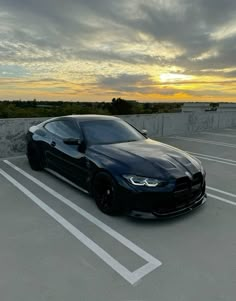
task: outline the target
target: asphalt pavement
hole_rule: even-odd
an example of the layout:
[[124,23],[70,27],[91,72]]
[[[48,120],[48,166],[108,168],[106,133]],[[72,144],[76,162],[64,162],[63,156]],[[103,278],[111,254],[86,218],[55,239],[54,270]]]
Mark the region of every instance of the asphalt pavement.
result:
[[31,170],[25,156],[0,161],[0,296],[2,301],[70,301],[75,300],[154,301],[158,300],[163,301],[234,301],[236,297],[236,148],[236,129],[225,129],[217,132],[202,132],[190,137],[176,136],[157,139],[191,153],[201,160],[207,172],[207,188],[208,200],[204,206],[187,215],[165,221],[137,219],[126,216],[116,217],[107,216],[99,211],[91,197],[45,171],[37,172]]

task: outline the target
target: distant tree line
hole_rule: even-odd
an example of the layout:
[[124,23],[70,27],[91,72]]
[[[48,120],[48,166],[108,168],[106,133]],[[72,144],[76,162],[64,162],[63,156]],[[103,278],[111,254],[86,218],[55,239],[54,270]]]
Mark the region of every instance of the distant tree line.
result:
[[57,101],[36,101],[36,99],[29,101],[23,101],[19,100],[11,101],[0,101],[0,118],[20,118],[43,117],[50,117],[74,114],[97,114],[114,115],[137,114],[147,114],[169,112],[177,112],[181,111],[182,103],[142,103],[134,101],[129,101],[119,98],[113,98],[111,102],[79,102]]

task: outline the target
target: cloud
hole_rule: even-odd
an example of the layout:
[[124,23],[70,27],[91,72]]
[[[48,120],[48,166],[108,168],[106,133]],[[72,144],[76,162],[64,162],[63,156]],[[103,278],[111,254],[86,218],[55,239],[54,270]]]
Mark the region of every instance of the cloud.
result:
[[98,78],[98,82],[103,85],[106,86],[113,86],[115,87],[123,85],[130,85],[145,84],[145,85],[149,84],[153,84],[153,82],[147,75],[143,74],[138,75],[134,74],[121,74],[115,77],[110,77],[102,76]]
[[111,77],[102,76],[98,78],[98,85],[100,88],[113,90],[115,92],[130,92],[137,93],[145,95],[146,94],[153,94],[155,93],[161,95],[173,95],[180,92],[181,91],[167,86],[166,85],[160,86],[155,83],[148,75],[144,74],[138,74],[140,75],[132,74],[119,74],[121,75],[115,77],[111,76]]
[[[87,83],[87,92],[92,84],[103,89],[131,92],[135,90],[144,92],[151,88],[158,93],[165,90],[156,89],[160,73],[181,72],[194,76],[216,76],[227,79],[236,77],[236,24],[235,20],[236,6],[236,0],[165,0],[132,0],[128,1],[100,0],[43,0],[39,1],[25,0],[1,0],[0,7],[0,64],[5,67],[0,76],[6,76],[10,68],[15,68],[15,76],[21,77],[21,69],[24,77],[28,72],[32,78],[57,78],[61,80],[74,80],[81,85]],[[176,92],[173,85],[165,91]],[[232,67],[232,71],[224,71]],[[172,71],[173,68],[180,71]]]
[[[140,33],[147,35],[152,42],[167,43],[172,46],[172,51],[178,48],[184,52],[183,59],[187,60],[200,55],[213,47],[220,48],[223,53],[222,44],[212,38],[212,34],[234,18],[236,7],[235,1],[204,0],[197,0],[187,1],[183,0],[175,1],[141,1],[133,0],[128,1],[93,0],[81,1],[70,0],[66,1],[56,0],[43,1],[17,0],[1,0],[0,8],[8,13],[3,19],[2,23],[8,24],[9,28],[8,32],[9,42],[13,42],[19,46],[23,44],[31,51],[40,48],[42,57],[46,60],[52,61],[53,57],[59,60],[59,53],[62,59],[69,58],[75,58],[103,60],[119,60],[132,63],[146,62],[155,64],[160,62],[162,58],[166,64],[165,55],[158,55],[158,48],[155,55],[146,54],[143,50],[132,53],[132,47],[140,38]],[[131,48],[130,53],[122,53],[122,47],[128,40]],[[17,23],[21,25],[19,30]],[[235,38],[232,42],[235,46]],[[140,40],[141,43],[148,42]],[[99,48],[95,48],[97,43]]]

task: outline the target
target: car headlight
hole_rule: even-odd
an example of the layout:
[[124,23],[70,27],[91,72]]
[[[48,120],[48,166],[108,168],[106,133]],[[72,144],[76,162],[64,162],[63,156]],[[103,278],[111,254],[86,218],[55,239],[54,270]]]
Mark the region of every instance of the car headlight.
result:
[[136,186],[142,186],[155,187],[159,186],[162,182],[157,179],[144,177],[132,175],[124,175],[122,176],[132,184]]

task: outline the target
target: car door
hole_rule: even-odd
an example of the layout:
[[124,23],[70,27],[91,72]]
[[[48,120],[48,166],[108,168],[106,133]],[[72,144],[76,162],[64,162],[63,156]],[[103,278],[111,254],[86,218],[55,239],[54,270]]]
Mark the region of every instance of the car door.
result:
[[58,120],[50,122],[45,125],[45,128],[49,133],[51,137],[50,142],[50,146],[48,150],[45,154],[48,166],[52,169],[59,173],[63,176],[72,181],[83,188],[85,188],[86,178],[87,174],[86,165],[86,157],[84,153],[79,150],[79,145],[71,145],[64,143],[64,139],[72,138],[80,140],[81,138],[81,131],[77,123],[73,120],[65,119],[67,120]]

